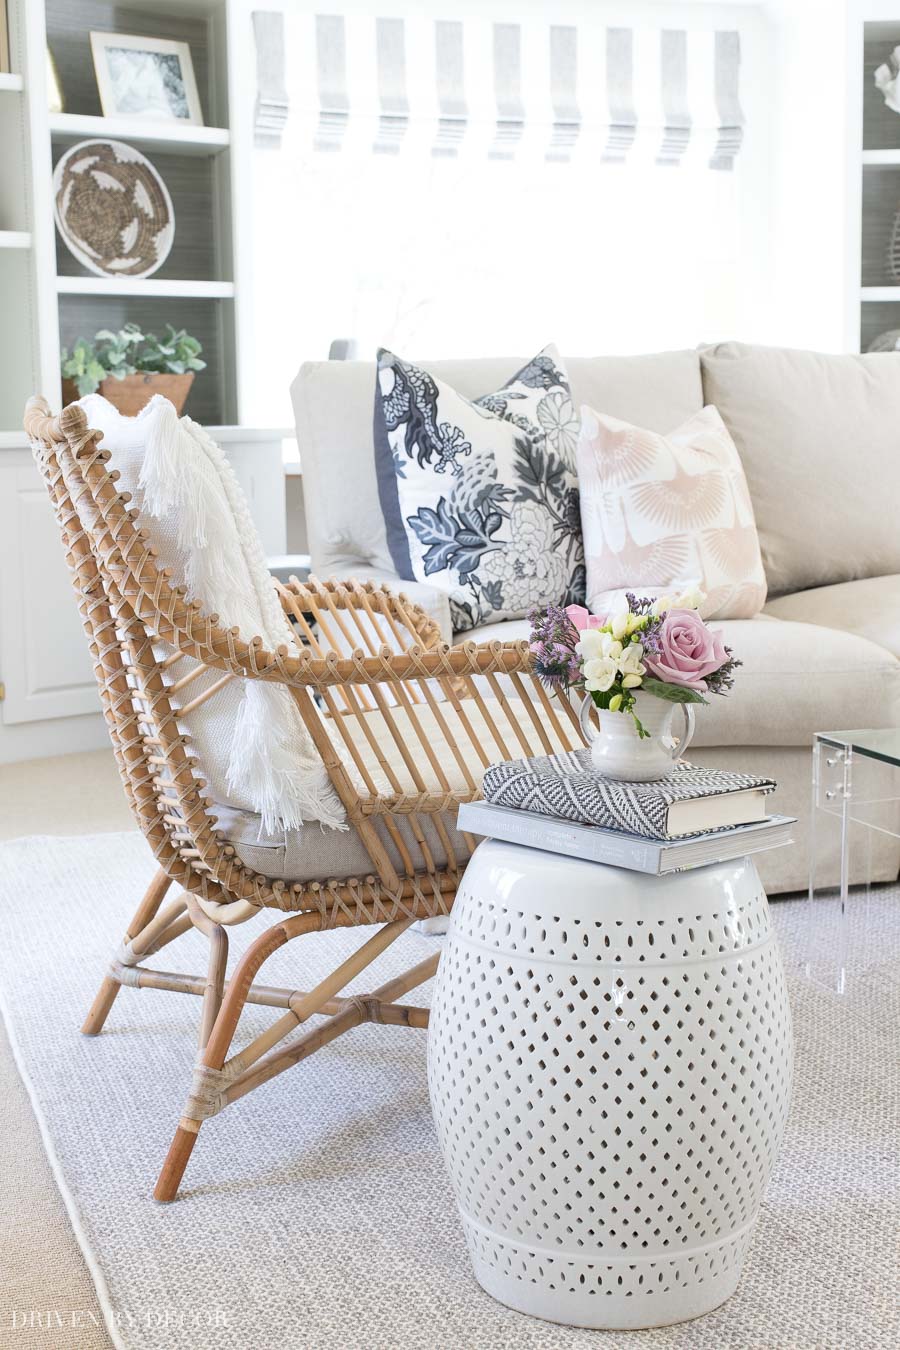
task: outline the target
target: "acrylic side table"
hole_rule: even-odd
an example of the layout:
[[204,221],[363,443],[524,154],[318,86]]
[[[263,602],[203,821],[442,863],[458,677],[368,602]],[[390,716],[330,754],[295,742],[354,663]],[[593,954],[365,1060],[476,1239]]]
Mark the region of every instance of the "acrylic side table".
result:
[[[865,939],[872,884],[877,878],[895,880],[900,868],[900,729],[872,729],[816,733],[813,746],[810,839],[809,902],[805,967],[809,977],[843,994],[852,973],[862,973],[869,964],[884,958],[884,949],[874,950]],[[836,835],[839,843],[839,859],[828,859],[824,845]]]
[[578,1326],[620,1329],[665,1325],[709,1312],[733,1293],[787,1118],[792,1068],[790,1013],[779,953],[771,930],[767,899],[750,858],[657,877],[488,839],[479,845],[465,873],[454,907],[435,987],[429,1034],[429,1088],[442,1151],[452,1180],[476,1277],[486,1291],[518,1311]]

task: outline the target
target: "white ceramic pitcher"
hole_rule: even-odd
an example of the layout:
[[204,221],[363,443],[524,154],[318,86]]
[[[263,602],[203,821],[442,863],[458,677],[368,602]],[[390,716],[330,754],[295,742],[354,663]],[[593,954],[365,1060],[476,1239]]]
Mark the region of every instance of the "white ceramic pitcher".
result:
[[[635,713],[650,736],[640,739],[633,718],[630,714],[599,709],[600,730],[590,720],[590,712],[595,706],[589,693],[585,695],[580,711],[581,727],[590,745],[592,766],[600,776],[628,781],[653,781],[666,776],[672,769],[674,762],[685,754],[694,734],[695,720],[693,705],[671,703],[638,690],[635,694]],[[672,733],[672,721],[678,708],[684,715],[684,730],[680,741],[676,741]]]

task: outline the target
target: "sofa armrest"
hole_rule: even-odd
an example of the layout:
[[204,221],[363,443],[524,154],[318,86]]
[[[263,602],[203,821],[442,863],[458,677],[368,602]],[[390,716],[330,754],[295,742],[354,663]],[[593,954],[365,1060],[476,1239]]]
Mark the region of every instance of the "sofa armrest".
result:
[[446,593],[427,583],[403,580],[396,575],[386,572],[374,572],[358,566],[353,568],[337,569],[333,574],[344,580],[370,581],[377,586],[386,586],[396,594],[403,594],[422,609],[439,627],[442,640],[449,644],[453,643],[453,630],[448,597]]

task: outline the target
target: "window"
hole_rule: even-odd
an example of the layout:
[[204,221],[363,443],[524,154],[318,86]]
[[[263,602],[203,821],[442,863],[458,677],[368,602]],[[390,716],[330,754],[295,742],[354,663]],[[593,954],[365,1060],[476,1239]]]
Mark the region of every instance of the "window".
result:
[[392,20],[405,62],[392,86],[383,69],[384,36],[373,16],[330,20],[344,27],[321,32],[312,13],[287,19],[285,83],[289,112],[279,143],[256,148],[253,218],[256,385],[269,415],[291,420],[286,391],[302,359],[326,359],[333,341],[344,339],[366,360],[382,345],[414,358],[528,354],[552,341],[567,355],[673,348],[740,331],[738,274],[741,116],[737,96],[739,34],[710,26],[707,6],[691,8],[704,27],[661,32],[659,24],[610,30],[594,6],[582,6],[578,27],[551,24],[547,5],[543,17],[519,24],[510,98],[502,100],[496,24],[478,17],[444,25],[459,37],[454,70],[441,69],[440,19]]

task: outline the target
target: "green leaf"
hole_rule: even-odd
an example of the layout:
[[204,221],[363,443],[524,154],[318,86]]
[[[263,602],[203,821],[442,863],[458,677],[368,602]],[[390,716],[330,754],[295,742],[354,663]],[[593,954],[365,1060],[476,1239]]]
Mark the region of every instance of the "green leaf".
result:
[[71,350],[62,347],[60,358],[62,375],[76,380],[81,395],[92,392],[107,374],[119,380],[137,372],[181,374],[189,370],[203,370],[207,364],[198,358],[203,345],[183,329],[178,330],[166,323],[166,334],[162,342],[152,333],[144,334],[138,324],[128,321],[118,333],[110,329],[98,330],[92,343],[79,336]]
[[657,679],[645,677],[642,682],[640,689],[662,700],[680,704],[695,703],[707,704],[709,702],[698,691],[679,685],[667,683]]

